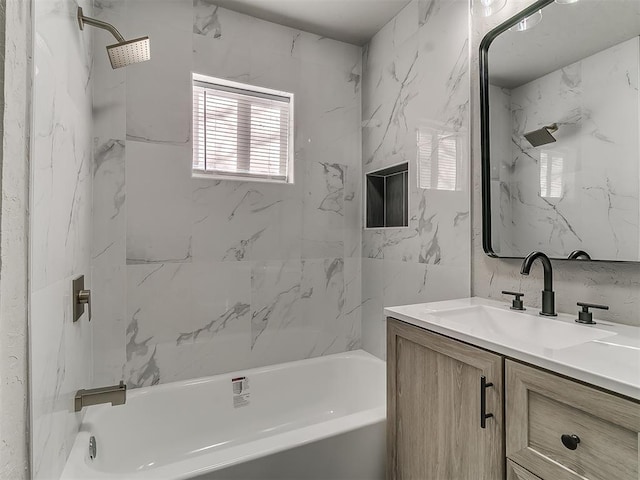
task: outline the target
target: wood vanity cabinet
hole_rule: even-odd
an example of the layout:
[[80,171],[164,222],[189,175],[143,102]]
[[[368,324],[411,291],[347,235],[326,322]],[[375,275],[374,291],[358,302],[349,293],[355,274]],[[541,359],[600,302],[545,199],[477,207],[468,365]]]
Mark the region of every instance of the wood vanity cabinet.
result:
[[[538,368],[530,366],[388,317],[387,331],[387,480],[586,480],[639,480],[640,402],[616,395]],[[485,429],[481,427],[482,403],[487,415]],[[481,388],[483,376],[491,386]]]
[[[387,326],[387,417],[388,479],[439,480],[487,479],[492,480],[504,478],[502,381],[503,375],[503,357],[402,322],[389,318]],[[485,413],[493,415],[485,420],[485,429],[481,425],[482,396],[486,396]],[[481,390],[483,376],[488,385]]]

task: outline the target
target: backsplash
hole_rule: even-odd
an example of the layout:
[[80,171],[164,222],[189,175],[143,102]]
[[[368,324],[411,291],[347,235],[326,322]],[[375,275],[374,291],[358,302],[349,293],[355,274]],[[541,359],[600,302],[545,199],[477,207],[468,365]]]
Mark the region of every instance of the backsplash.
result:
[[469,80],[468,61],[468,9],[466,3],[453,0],[413,0],[372,38],[363,55],[363,168],[365,173],[402,162],[409,163],[409,226],[405,228],[363,229],[362,297],[363,346],[370,352],[384,358],[386,349],[386,324],[382,307],[464,297],[469,296],[470,230],[469,210],[468,131]]
[[[535,266],[528,278],[519,274],[521,261],[490,258],[482,250],[481,169],[479,107],[478,53],[481,40],[487,32],[533,2],[529,1],[513,1],[497,14],[489,18],[472,17],[471,28],[471,86],[472,125],[471,123],[473,200],[472,207],[473,228],[472,263],[472,295],[509,301],[501,294],[501,290],[515,290],[525,293],[525,304],[540,307],[542,284],[542,268]],[[611,307],[609,311],[597,311],[596,318],[640,326],[640,264],[634,263],[553,261],[557,311],[568,313],[578,312],[577,301],[605,304]]]
[[[33,3],[34,27],[34,93],[31,160],[30,243],[30,369],[32,478],[59,478],[83,414],[73,413],[73,398],[77,390],[92,386],[91,349],[92,326],[86,314],[74,324],[71,315],[71,281],[78,275],[85,274],[87,289],[92,285],[90,272],[92,178],[91,174],[92,84],[92,67],[93,48],[91,32],[79,30],[76,15],[77,4],[72,2],[40,1]],[[80,4],[90,15],[92,2],[84,1]]]
[[[361,48],[224,10],[207,1],[195,0],[145,2],[101,1],[96,15],[102,20],[125,23],[129,36],[149,35],[152,42],[152,61],[127,68],[125,72],[111,70],[105,57],[97,60],[94,102],[95,132],[94,248],[93,253],[95,304],[94,368],[97,386],[124,379],[131,388],[350,350],[360,346],[361,132],[360,107]],[[295,184],[289,185],[191,178],[191,71],[202,74],[295,93]]]

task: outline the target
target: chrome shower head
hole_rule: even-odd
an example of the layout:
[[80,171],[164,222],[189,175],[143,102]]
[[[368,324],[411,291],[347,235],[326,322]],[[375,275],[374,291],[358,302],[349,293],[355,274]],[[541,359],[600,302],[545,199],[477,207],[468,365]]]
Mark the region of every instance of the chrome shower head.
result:
[[551,143],[556,142],[556,139],[551,135],[559,129],[556,123],[555,123],[548,126],[546,126],[538,130],[532,131],[524,134],[524,136],[530,144],[534,147],[536,147]]
[[113,25],[99,20],[84,16],[81,7],[78,7],[77,16],[80,29],[84,31],[84,25],[86,24],[107,30],[115,37],[118,43],[106,47],[111,64],[114,69],[145,61],[150,60],[150,40],[148,36],[143,37],[127,41]]
[[150,59],[150,41],[148,36],[111,45],[106,47],[111,64],[114,69],[119,68],[133,64],[146,61]]

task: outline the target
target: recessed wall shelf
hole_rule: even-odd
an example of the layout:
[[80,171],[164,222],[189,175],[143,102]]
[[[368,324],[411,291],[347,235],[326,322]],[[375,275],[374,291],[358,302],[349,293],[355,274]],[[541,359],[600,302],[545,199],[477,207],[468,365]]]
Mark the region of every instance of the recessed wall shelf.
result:
[[366,174],[366,228],[404,227],[408,226],[408,163],[402,163]]

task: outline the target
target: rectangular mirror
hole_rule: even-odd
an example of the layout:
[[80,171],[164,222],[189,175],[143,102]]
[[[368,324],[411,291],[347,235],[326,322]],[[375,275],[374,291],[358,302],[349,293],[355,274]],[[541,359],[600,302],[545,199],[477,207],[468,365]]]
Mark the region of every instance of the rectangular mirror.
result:
[[640,0],[541,0],[491,31],[482,41],[480,51],[482,172],[483,202],[483,244],[485,252],[493,257],[520,258],[537,249],[552,258],[564,259],[571,258],[629,262],[640,262],[640,101],[638,87],[640,71]]

